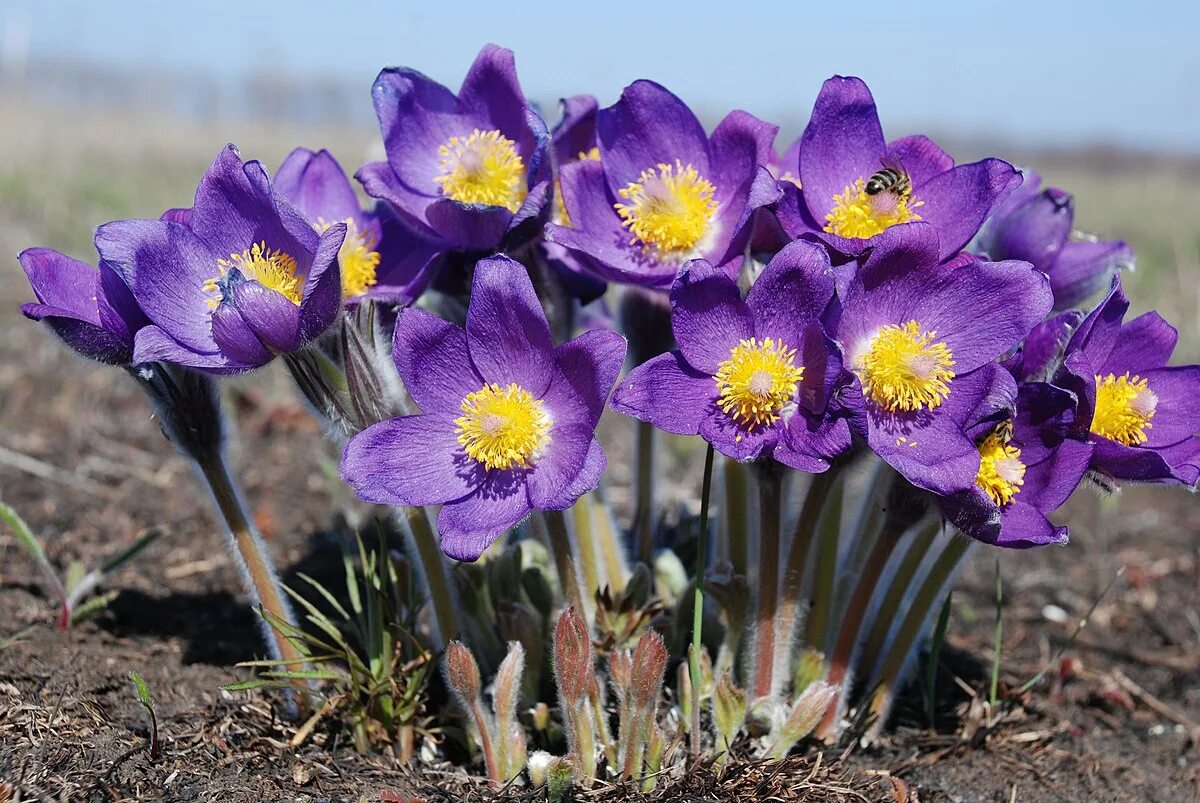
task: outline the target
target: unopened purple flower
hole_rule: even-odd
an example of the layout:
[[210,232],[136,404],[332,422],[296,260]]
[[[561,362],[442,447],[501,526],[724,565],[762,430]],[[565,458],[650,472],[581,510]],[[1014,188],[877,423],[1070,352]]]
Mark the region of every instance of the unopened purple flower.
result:
[[743,461],[770,458],[807,472],[827,470],[830,460],[850,447],[850,428],[846,417],[833,414],[829,400],[844,376],[839,355],[823,331],[820,320],[833,298],[834,282],[826,252],[816,243],[800,241],[788,245],[766,266],[743,301],[735,280],[721,269],[699,260],[690,263],[677,279],[671,293],[672,325],[679,349],[654,358],[631,371],[612,396],[611,407],[671,433],[701,436],[727,457]]
[[1118,273],[1107,296],[1081,323],[1067,346],[1065,360],[1055,382],[1078,396],[1079,408],[1076,423],[1078,431],[1095,444],[1091,468],[1116,480],[1179,483],[1192,487],[1200,477],[1200,408],[1195,400],[1200,392],[1200,366],[1167,366],[1179,333],[1155,312],[1148,312],[1129,322],[1122,323],[1129,304],[1123,292]]
[[505,256],[481,260],[476,267],[465,331],[420,309],[408,308],[399,313],[393,354],[401,377],[421,413],[380,422],[357,435],[346,445],[340,471],[364,501],[390,505],[443,505],[437,520],[444,553],[460,560],[472,560],[532,510],[563,510],[597,485],[607,460],[593,433],[624,358],[625,342],[615,332],[593,330],[555,349],[545,316],[524,267]]
[[338,257],[346,231],[345,223],[336,223],[319,235],[302,214],[273,190],[265,168],[257,161],[243,162],[232,144],[219,154],[200,182],[192,210],[174,210],[159,220],[125,220],[105,224],[97,230],[95,242],[102,259],[118,271],[151,322],[135,334],[133,361],[137,363],[160,360],[215,373],[234,373],[264,365],[278,354],[299,350],[325,331],[337,318],[343,302]]
[[543,119],[530,107],[519,86],[512,52],[489,44],[481,50],[457,95],[415,70],[389,67],[380,73],[373,86],[373,98],[388,160],[366,164],[356,174],[370,196],[389,202],[411,227],[432,239],[441,239],[454,249],[489,251],[516,246],[538,234],[548,212],[552,194],[550,165],[547,156],[548,133]]
[[669,288],[685,261],[701,258],[721,267],[741,256],[750,234],[754,211],[776,201],[781,192],[765,167],[777,129],[740,110],[729,113],[709,137],[692,111],[670,91],[650,81],[637,81],[625,89],[617,103],[596,113],[600,160],[584,159],[562,166],[560,180],[569,225],[547,225],[547,238],[572,250],[598,275],[617,282]]
[[22,304],[21,311],[30,319],[44,322],[72,349],[89,358],[112,365],[126,365],[132,363],[134,336],[148,322],[128,288],[112,266],[101,262],[98,268],[47,248],[28,248],[19,255],[18,259],[38,300],[34,303]]
[[940,264],[938,233],[928,224],[916,223],[889,229],[878,236],[856,270],[839,271],[840,311],[830,329],[857,381],[842,394],[845,404],[858,412],[858,420],[871,448],[916,486],[944,494],[971,487],[980,467],[978,449],[961,430],[978,403],[975,399],[1008,375],[994,360],[1014,349],[1051,307],[1052,298],[1047,278],[1024,262],[973,263],[958,268]]
[[1077,306],[1109,285],[1113,271],[1133,263],[1132,249],[1124,242],[1073,237],[1074,201],[1071,195],[1057,188],[1038,189],[1042,179],[1034,172],[1024,171],[1024,182],[994,213],[980,233],[976,246],[994,260],[1018,259],[1027,261],[1049,275],[1055,298],[1055,308],[1061,310]]
[[1068,541],[1068,529],[1048,521],[1047,514],[1061,506],[1070,496],[1086,474],[1093,447],[1089,443],[1069,437],[1068,432],[1076,401],[1073,395],[1049,384],[1034,383],[1009,387],[1016,397],[1002,393],[988,394],[972,414],[964,433],[977,444],[981,464],[973,487],[937,500],[945,516],[961,532],[984,542],[1008,548],[1022,548]]
[[938,230],[940,260],[951,258],[971,240],[989,214],[1021,181],[1020,174],[1009,164],[996,158],[955,166],[953,159],[925,136],[910,136],[888,143],[884,137],[873,98],[865,83],[857,78],[836,76],[824,82],[798,149],[798,163],[781,165],[800,179],[801,192],[788,194],[778,211],[780,221],[792,237],[814,231],[835,249],[850,256],[859,255],[872,239],[893,226],[923,220]]
[[328,151],[314,152],[305,148],[296,148],[283,162],[274,179],[275,190],[294,205],[320,233],[339,221],[346,225],[347,233],[339,256],[343,297],[349,305],[368,298],[406,306],[416,300],[428,285],[439,264],[445,244],[416,235],[382,201],[369,211],[361,209],[354,189],[338,162]]

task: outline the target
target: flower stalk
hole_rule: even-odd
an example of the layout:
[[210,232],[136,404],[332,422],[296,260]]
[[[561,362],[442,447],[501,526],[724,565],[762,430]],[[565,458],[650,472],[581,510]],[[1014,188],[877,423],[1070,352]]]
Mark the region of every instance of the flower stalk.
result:
[[765,462],[757,464],[760,516],[758,591],[755,626],[756,639],[755,660],[752,691],[755,699],[771,696],[776,690],[775,666],[776,662],[776,619],[779,597],[779,577],[783,471],[779,466]]
[[689,652],[690,687],[692,691],[691,708],[690,744],[692,755],[700,755],[700,702],[701,676],[700,655],[702,648],[702,633],[704,598],[703,588],[708,558],[708,523],[714,456],[714,448],[709,444],[706,450],[702,487],[697,551],[692,631],[692,640]]

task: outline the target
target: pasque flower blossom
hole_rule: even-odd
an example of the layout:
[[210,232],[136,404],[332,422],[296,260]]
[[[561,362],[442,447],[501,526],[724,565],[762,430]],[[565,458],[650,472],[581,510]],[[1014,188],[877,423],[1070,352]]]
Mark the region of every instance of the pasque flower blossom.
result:
[[102,259],[119,272],[151,323],[136,332],[133,362],[165,361],[214,373],[234,373],[261,366],[281,353],[299,350],[325,331],[338,316],[343,302],[338,257],[347,229],[340,221],[319,234],[295,208],[275,193],[264,167],[257,161],[243,162],[232,144],[218,155],[199,184],[192,209],[172,211],[159,220],[122,220],[99,227],[94,241]]
[[349,305],[369,298],[405,306],[417,299],[428,285],[438,267],[445,245],[437,240],[420,237],[408,227],[382,201],[369,210],[361,209],[353,187],[336,159],[326,150],[315,152],[305,148],[296,148],[283,162],[274,179],[275,190],[298,209],[319,233],[340,222],[347,226],[346,236],[339,256],[343,297]]
[[1076,424],[1080,434],[1095,443],[1091,467],[1104,475],[1119,480],[1177,483],[1194,487],[1200,477],[1200,408],[1195,401],[1200,382],[1200,366],[1167,366],[1178,339],[1178,332],[1154,311],[1123,324],[1129,304],[1117,274],[1108,295],[1081,323],[1066,347],[1063,365],[1055,382],[1076,394],[1080,404]]
[[749,236],[754,211],[776,201],[781,193],[766,167],[777,128],[740,111],[730,112],[709,137],[691,110],[680,99],[656,83],[642,80],[627,86],[617,103],[598,112],[596,118],[599,159],[580,159],[560,167],[560,185],[569,225],[551,224],[546,229],[547,240],[567,247],[600,276],[613,281],[668,288],[685,262],[702,257],[718,267],[738,260]]
[[[835,76],[824,83],[796,152],[797,164],[781,164],[779,168],[799,178],[800,192],[789,192],[779,209],[780,222],[792,237],[813,231],[835,249],[851,256],[860,253],[876,236],[894,226],[921,220],[935,227],[940,239],[939,256],[943,261],[955,255],[971,240],[991,211],[1021,183],[1021,176],[1009,163],[993,158],[956,166],[952,158],[928,138],[919,135],[886,142],[873,98],[865,83],[858,78]],[[884,169],[894,170],[882,190],[872,185],[871,178]]]
[[388,159],[363,165],[357,175],[369,195],[388,202],[418,233],[445,241],[451,248],[482,251],[513,247],[538,235],[552,198],[550,162],[547,157],[548,133],[545,123],[526,100],[519,85],[512,52],[489,44],[481,50],[457,95],[417,71],[405,68],[387,68],[378,75],[372,93]]
[[1041,177],[1030,171],[1023,171],[1024,183],[1001,204],[981,231],[976,243],[979,249],[995,260],[1018,259],[1027,261],[1049,275],[1054,293],[1056,310],[1077,306],[1107,287],[1114,270],[1133,263],[1133,252],[1125,242],[1073,237],[1074,201],[1070,194],[1058,188],[1040,189]]
[[612,331],[594,330],[555,348],[545,316],[524,267],[505,256],[482,260],[476,265],[465,331],[420,309],[403,309],[397,320],[394,349],[395,364],[421,414],[389,419],[358,433],[344,448],[341,473],[364,501],[394,505],[442,505],[437,521],[444,553],[461,560],[474,560],[499,536],[533,510],[563,510],[597,485],[607,460],[593,433],[624,358],[625,340]]
[[22,304],[21,311],[30,319],[44,322],[72,349],[89,358],[112,365],[127,365],[133,361],[134,336],[148,321],[127,286],[111,265],[101,262],[98,268],[47,248],[29,248],[19,254],[18,259],[38,300],[34,303]]
[[843,377],[841,359],[819,322],[833,298],[834,281],[827,254],[815,243],[798,241],[782,249],[761,272],[744,301],[733,278],[702,259],[688,263],[671,290],[672,326],[679,349],[658,356],[631,371],[612,396],[611,407],[675,434],[700,435],[725,456],[740,460],[767,458],[810,472],[825,471],[831,459],[851,446],[848,420],[831,409],[830,400]]
[[872,449],[918,487],[944,494],[972,487],[981,460],[975,443],[962,432],[981,392],[994,386],[1006,372],[995,360],[1015,348],[1050,309],[1052,298],[1047,278],[1026,262],[977,262],[961,267],[940,264],[938,233],[926,222],[891,228],[879,235],[863,258],[840,269],[838,293],[842,305],[831,325],[831,335],[837,342],[856,381],[841,394],[843,402],[857,412],[856,421]]
[[944,515],[960,532],[994,545],[1011,548],[1024,548],[1068,541],[1068,528],[1051,523],[1046,516],[1065,502],[1085,476],[1093,448],[1091,444],[1069,436],[1069,424],[1077,401],[1072,394],[1046,383],[1014,384],[1009,377],[984,397],[967,422],[964,433],[977,444],[981,464],[973,487],[937,500]]

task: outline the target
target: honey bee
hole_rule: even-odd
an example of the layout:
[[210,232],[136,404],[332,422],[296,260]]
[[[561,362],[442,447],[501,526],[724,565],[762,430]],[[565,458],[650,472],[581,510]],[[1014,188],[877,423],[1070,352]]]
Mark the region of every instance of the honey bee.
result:
[[1001,422],[994,431],[995,435],[1004,443],[1010,443],[1014,434],[1014,427],[1012,419],[1008,418]]
[[891,166],[885,165],[882,169],[873,174],[865,184],[865,193],[869,196],[875,196],[885,191],[889,191],[901,197],[908,196],[912,189],[910,177],[903,169],[897,166]]

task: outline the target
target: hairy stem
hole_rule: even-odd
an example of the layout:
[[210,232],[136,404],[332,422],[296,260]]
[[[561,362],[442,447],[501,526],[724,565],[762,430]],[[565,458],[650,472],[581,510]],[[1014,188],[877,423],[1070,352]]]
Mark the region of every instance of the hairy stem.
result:
[[746,465],[727,458],[724,462],[723,483],[724,487],[723,500],[723,510],[726,538],[729,560],[733,568],[734,574],[747,575],[749,564],[749,549],[747,529],[748,469]]
[[594,529],[594,536],[602,559],[606,581],[611,591],[616,594],[624,589],[628,570],[623,550],[612,515],[603,497],[602,485],[595,493],[584,497],[588,504]]
[[759,471],[760,534],[758,585],[756,620],[756,643],[753,694],[756,699],[773,694],[775,655],[775,619],[778,606],[781,509],[782,471],[777,465],[760,464]]
[[713,446],[709,444],[706,451],[702,488],[696,566],[692,640],[691,650],[689,652],[689,667],[692,690],[690,749],[693,755],[698,755],[700,751],[700,702],[701,680],[700,653],[702,646],[703,600],[703,586],[708,560],[708,523],[714,456]]
[[593,518],[588,500],[584,498],[576,502],[571,511],[576,543],[578,547],[578,561],[583,581],[583,592],[591,599],[601,587],[600,572],[592,522]]
[[541,514],[564,596],[568,604],[572,605],[584,616],[585,620],[591,621],[591,606],[587,605],[580,588],[576,563],[573,555],[571,541],[565,517],[562,511],[547,510]]
[[461,634],[456,601],[451,586],[447,562],[441,551],[426,510],[422,508],[396,508],[400,517],[403,530],[410,543],[410,547],[418,562],[421,576],[424,580],[436,627],[437,648],[444,646],[447,642]]

